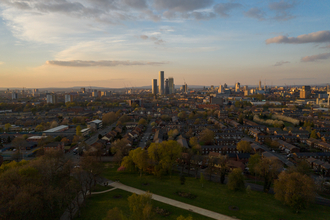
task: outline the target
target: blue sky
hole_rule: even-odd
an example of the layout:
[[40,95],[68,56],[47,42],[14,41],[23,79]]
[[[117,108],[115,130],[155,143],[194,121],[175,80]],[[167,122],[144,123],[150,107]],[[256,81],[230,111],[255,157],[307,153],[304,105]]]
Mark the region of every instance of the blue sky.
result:
[[309,0],[229,1],[201,0],[0,0],[0,74],[1,78],[0,87],[50,87],[93,86],[122,87],[126,85],[139,86],[151,85],[151,79],[157,78],[159,70],[165,71],[165,77],[174,77],[176,86],[182,84],[184,80],[191,85],[217,85],[226,83],[231,85],[238,81],[243,85],[256,85],[260,79],[268,85],[283,85],[328,83],[330,79],[330,1],[324,0],[313,1]]

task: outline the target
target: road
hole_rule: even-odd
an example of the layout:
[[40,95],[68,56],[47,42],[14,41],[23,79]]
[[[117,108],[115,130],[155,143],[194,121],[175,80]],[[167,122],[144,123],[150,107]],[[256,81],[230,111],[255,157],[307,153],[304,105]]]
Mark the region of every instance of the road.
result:
[[152,132],[152,126],[150,125],[153,121],[154,123],[154,120],[151,120],[149,124],[148,124],[145,132],[144,133],[143,137],[142,137],[140,142],[138,146],[139,148],[140,146],[143,150],[146,145],[146,142],[150,139],[148,139]]
[[103,136],[108,133],[115,127],[116,127],[116,123],[118,122],[116,122],[111,125],[106,127],[101,130],[99,130],[91,137],[85,141],[88,145],[91,145],[95,143],[98,139],[98,135],[101,134]]

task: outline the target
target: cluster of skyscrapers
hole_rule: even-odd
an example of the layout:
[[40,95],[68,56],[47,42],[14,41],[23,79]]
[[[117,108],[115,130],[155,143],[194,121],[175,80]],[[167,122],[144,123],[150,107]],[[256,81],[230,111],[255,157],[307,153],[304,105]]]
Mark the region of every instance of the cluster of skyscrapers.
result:
[[152,82],[152,94],[156,95],[157,94],[162,95],[171,94],[175,93],[175,86],[173,77],[170,77],[167,79],[164,78],[164,71],[160,71],[159,74],[159,87],[157,84],[157,79],[153,79]]

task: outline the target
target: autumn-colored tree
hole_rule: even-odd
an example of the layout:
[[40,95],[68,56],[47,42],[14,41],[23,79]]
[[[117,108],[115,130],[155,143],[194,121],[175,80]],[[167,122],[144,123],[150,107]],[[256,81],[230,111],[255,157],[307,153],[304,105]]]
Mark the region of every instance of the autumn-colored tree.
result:
[[314,200],[315,196],[315,189],[314,182],[309,176],[296,172],[291,173],[283,172],[279,175],[279,179],[275,181],[274,188],[275,194],[275,198],[281,201],[285,204],[289,206],[298,212],[299,210],[307,208],[309,203]]
[[148,152],[139,147],[134,150],[133,149],[133,153],[132,157],[133,161],[136,166],[140,171],[140,178],[142,175],[143,171],[147,169],[148,165]]
[[125,155],[126,157],[129,153],[130,148],[131,150],[131,146],[129,142],[126,138],[122,138],[124,139],[117,140],[112,144],[111,151],[114,155],[114,158],[116,162],[121,163],[122,160]]
[[152,206],[151,202],[152,198],[152,196],[149,192],[140,195],[134,194],[129,197],[128,196],[128,201],[131,214],[131,218],[135,220],[149,220],[153,218]]
[[264,191],[267,192],[270,188],[271,185],[275,178],[277,178],[278,175],[282,167],[281,163],[276,159],[274,159],[262,158],[258,164],[256,165],[254,169],[256,173],[260,176],[264,178]]
[[203,142],[205,143],[203,144],[210,145],[214,142],[214,132],[211,130],[206,128],[206,129],[203,130],[199,135],[199,139],[202,143]]
[[168,132],[168,136],[171,141],[172,139],[173,141],[174,137],[176,137],[179,133],[178,129],[172,129],[174,130],[169,130]]
[[50,125],[50,128],[54,128],[58,126],[58,122],[56,121],[52,121]]
[[179,220],[193,220],[193,218],[191,216],[185,217],[181,215],[176,219]]
[[229,174],[228,179],[228,184],[227,182],[228,189],[235,191],[244,190],[245,188],[244,177],[240,168],[236,168]]
[[82,130],[80,125],[79,124],[76,128],[76,134],[77,136],[81,136],[82,135],[81,130]]
[[317,139],[318,137],[316,131],[317,130],[312,130],[310,136],[312,138]]
[[4,128],[5,126],[5,131],[8,132],[10,130],[11,126],[11,125],[12,124],[9,123],[5,124]]
[[248,163],[249,172],[252,174],[255,174],[255,169],[256,165],[260,163],[261,159],[260,155],[259,154],[255,154],[251,156],[250,157]]
[[118,208],[116,207],[112,209],[107,212],[107,216],[102,220],[125,220],[127,219],[123,214],[121,210]]
[[149,123],[143,118],[141,118],[138,123],[140,125],[146,125]]
[[109,125],[115,122],[117,118],[115,113],[114,112],[110,112],[105,114],[102,116],[102,124],[105,125]]
[[237,150],[240,151],[244,153],[250,153],[252,150],[252,148],[249,142],[247,141],[241,140],[237,145]]

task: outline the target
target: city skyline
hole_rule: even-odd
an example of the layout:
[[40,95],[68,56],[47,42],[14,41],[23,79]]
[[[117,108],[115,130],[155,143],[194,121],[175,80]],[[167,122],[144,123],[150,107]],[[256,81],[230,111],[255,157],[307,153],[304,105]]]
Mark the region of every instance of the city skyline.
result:
[[157,0],[121,1],[78,1],[69,0],[44,2],[40,0],[26,1],[13,1],[1,0],[0,5],[0,34],[1,38],[0,69],[1,80],[0,87],[16,87],[39,88],[55,87],[92,86],[115,88],[123,88],[131,84],[135,87],[150,86],[150,80],[161,69],[176,80],[176,85],[183,85],[185,80],[188,85],[218,85],[226,82],[231,85],[240,82],[244,85],[255,85],[259,80],[268,85],[313,85],[329,82],[330,34],[328,24],[330,20],[328,13],[330,6],[327,1],[287,1],[281,0],[260,2],[196,0],[190,2]]

